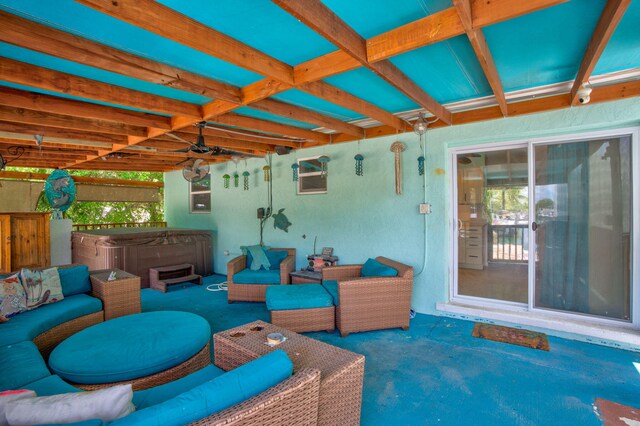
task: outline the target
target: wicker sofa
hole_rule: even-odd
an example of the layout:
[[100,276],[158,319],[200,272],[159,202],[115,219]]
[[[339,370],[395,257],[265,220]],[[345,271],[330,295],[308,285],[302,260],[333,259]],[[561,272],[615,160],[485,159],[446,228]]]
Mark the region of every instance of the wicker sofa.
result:
[[103,302],[101,298],[92,296],[92,287],[88,270],[85,265],[74,264],[57,267],[60,273],[64,299],[58,302],[40,307],[32,311],[23,312],[5,323],[0,323],[0,346],[3,346],[27,340],[32,340],[46,359],[54,347],[63,340],[81,330],[104,320]]
[[[239,256],[228,262],[227,267],[228,299],[229,304],[235,301],[260,302],[264,302],[266,290],[269,285],[290,284],[290,273],[295,270],[295,263],[296,249],[292,248],[271,248],[270,251],[287,251],[288,255],[280,264],[279,270],[275,271],[251,271],[260,282],[245,282],[245,279],[241,284],[237,281],[240,275],[249,272],[246,255]],[[234,282],[234,275],[236,279]]]
[[335,318],[337,327],[343,337],[352,332],[365,331],[399,327],[405,330],[409,328],[409,314],[411,307],[411,299],[413,280],[413,267],[382,257],[377,257],[375,260],[398,271],[396,277],[361,277],[362,265],[345,265],[322,268],[322,274],[323,286],[328,281],[333,280],[337,281],[337,293],[334,301],[336,306]]
[[[225,372],[211,364],[189,375],[159,386],[135,392],[133,401],[139,410],[112,423],[115,425],[132,425],[155,418],[158,424],[165,424],[170,413],[186,413],[172,422],[179,425],[189,422],[200,425],[236,424],[241,425],[317,425],[320,381],[320,371],[310,368],[303,369],[274,384],[272,374],[274,370],[273,361],[258,359],[258,363],[241,372]],[[80,265],[68,265],[59,269],[68,271],[75,268],[74,279],[85,281],[79,285],[72,285],[76,294],[67,293],[62,301],[40,307],[36,310],[25,312],[0,325],[0,363],[3,367],[3,373],[0,377],[0,391],[16,389],[31,389],[40,397],[81,391],[56,375],[52,375],[45,361],[52,349],[68,336],[103,320],[101,300],[79,291],[88,289],[90,279],[88,270]],[[203,407],[210,411],[200,418],[192,413],[202,413]],[[92,425],[103,423],[91,420],[80,424]],[[246,389],[255,388],[256,379],[259,390],[252,393]],[[212,406],[219,406],[217,412],[210,414]],[[87,309],[97,309],[95,313],[85,313]],[[220,409],[220,395],[224,395],[222,407]],[[254,382],[252,386],[246,384],[247,379]],[[63,284],[70,284],[69,280],[62,279]],[[280,372],[284,368],[280,359]],[[230,383],[232,391],[227,391]],[[239,388],[233,388],[239,382]]]

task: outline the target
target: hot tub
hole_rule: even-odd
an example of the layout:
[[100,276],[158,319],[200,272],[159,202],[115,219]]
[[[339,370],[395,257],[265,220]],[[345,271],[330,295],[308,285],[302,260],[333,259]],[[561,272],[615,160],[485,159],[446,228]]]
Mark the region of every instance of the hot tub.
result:
[[138,276],[142,287],[149,287],[149,268],[189,263],[194,265],[196,274],[204,276],[213,274],[213,251],[212,232],[205,230],[200,230],[173,228],[113,228],[73,232],[72,239],[72,259],[74,263],[80,263],[88,265],[90,270],[108,269],[117,268]]

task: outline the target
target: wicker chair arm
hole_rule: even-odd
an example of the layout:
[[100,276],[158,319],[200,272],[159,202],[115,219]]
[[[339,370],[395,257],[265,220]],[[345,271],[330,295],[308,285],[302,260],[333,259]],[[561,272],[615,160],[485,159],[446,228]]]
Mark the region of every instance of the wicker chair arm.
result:
[[295,255],[289,255],[281,262],[280,267],[280,280],[281,284],[290,284],[290,273],[295,270]]
[[190,425],[256,425],[317,425],[320,381],[320,370],[305,368],[295,373],[292,377],[260,394],[241,403],[193,423]]
[[410,301],[412,288],[412,280],[399,277],[364,277],[350,280],[338,281],[338,289],[341,308],[352,300],[357,300],[360,304],[365,297],[367,300],[379,299],[388,301],[399,297],[406,298]]
[[245,269],[246,267],[246,263],[247,257],[246,255],[242,255],[233,259],[227,263],[227,273],[232,275]]
[[322,280],[340,280],[345,279],[356,278],[360,277],[362,265],[342,265],[336,266],[326,267],[322,269]]

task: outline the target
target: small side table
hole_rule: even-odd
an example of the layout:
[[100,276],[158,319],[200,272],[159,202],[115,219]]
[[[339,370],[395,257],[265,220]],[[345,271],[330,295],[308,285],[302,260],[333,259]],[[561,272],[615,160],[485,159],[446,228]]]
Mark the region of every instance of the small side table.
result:
[[[90,271],[90,276],[92,287],[92,295],[102,300],[104,312],[104,317],[105,321],[113,318],[141,312],[140,291],[140,278],[127,272],[117,269]],[[109,275],[112,271],[116,271],[116,280],[110,281],[107,280]]]
[[310,283],[314,284],[318,284],[322,282],[322,273],[313,271],[302,270],[300,271],[295,271],[290,273],[291,284],[306,284]]

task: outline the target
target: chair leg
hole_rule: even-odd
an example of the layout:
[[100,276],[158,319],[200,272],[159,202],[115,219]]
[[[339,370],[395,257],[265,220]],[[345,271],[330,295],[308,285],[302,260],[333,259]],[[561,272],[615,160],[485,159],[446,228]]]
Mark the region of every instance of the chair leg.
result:
[[344,332],[340,331],[341,337],[346,337],[351,333],[347,332]]
[[409,326],[402,326],[401,329],[405,331],[409,330]]

